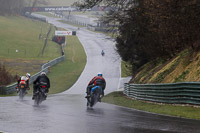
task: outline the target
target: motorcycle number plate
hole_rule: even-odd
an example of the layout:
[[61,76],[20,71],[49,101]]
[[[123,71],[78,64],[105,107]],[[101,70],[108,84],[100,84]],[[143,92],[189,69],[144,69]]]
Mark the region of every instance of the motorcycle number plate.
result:
[[22,86],[21,84],[21,88],[24,88],[23,84]]

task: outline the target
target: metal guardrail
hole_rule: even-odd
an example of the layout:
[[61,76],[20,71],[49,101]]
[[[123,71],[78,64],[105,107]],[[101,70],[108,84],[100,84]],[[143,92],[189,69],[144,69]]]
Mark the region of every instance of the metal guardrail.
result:
[[25,13],[24,16],[32,19],[39,20],[45,22],[47,22],[45,17],[34,16],[34,15],[27,13]]
[[74,15],[64,15],[63,17],[64,21],[70,22],[70,23],[79,25],[83,26],[87,26],[90,25],[97,26],[97,24],[98,18],[93,18],[84,16]]
[[[34,80],[39,76],[41,72],[46,72],[47,74],[50,70],[49,68],[65,60],[65,56],[60,56],[62,57],[59,57],[43,65],[42,64],[41,71],[37,73],[32,76],[31,77],[29,82],[30,84],[33,83]],[[15,92],[16,92],[15,86],[16,88],[17,84],[18,83],[15,83],[11,85],[5,87],[5,86],[0,87],[0,94],[11,94]]]
[[140,100],[155,102],[161,103],[178,104],[183,104],[200,105],[200,82],[184,82],[182,83],[177,83],[157,84],[131,84],[125,83],[124,85],[124,89],[123,93],[129,97],[134,98]]
[[0,86],[0,95],[2,95],[6,94],[6,87],[4,86]]

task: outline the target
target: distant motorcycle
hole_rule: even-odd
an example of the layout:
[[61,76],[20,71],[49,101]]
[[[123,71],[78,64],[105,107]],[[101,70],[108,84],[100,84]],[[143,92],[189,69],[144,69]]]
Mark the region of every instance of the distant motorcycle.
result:
[[90,93],[90,97],[87,98],[87,106],[92,107],[98,102],[101,100],[101,97],[100,97],[102,90],[100,86],[96,86],[92,88]]
[[105,53],[102,49],[101,55],[104,56],[105,54]]
[[23,100],[24,96],[27,94],[27,90],[25,84],[20,84],[18,87],[19,91],[18,94],[20,99]]
[[34,100],[35,105],[38,105],[42,103],[42,101],[46,100],[47,95],[47,91],[48,87],[47,89],[46,85],[40,85],[38,88],[38,89],[35,95],[35,102]]

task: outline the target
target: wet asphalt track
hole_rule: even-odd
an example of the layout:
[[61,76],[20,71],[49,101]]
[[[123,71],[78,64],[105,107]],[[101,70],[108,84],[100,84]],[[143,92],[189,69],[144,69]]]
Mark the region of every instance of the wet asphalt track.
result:
[[[67,91],[60,94],[49,96],[46,101],[39,106],[34,106],[33,102],[30,97],[26,97],[22,102],[16,97],[0,97],[0,131],[11,133],[200,133],[200,126],[199,128],[200,121],[196,120],[191,120],[172,117],[158,115],[116,106],[104,103],[99,103],[92,109],[86,107],[86,100],[84,99],[85,89],[89,80],[99,71],[103,72],[107,82],[106,94],[115,90],[119,87],[120,73],[120,57],[115,53],[113,45],[115,43],[110,39],[105,39],[104,35],[94,33],[81,29],[77,34],[80,40],[83,45],[88,56],[87,59],[87,64],[83,72],[77,82]],[[75,30],[76,28],[57,22],[53,19],[48,18],[48,21],[58,26],[71,30]],[[105,49],[106,57],[101,57],[100,53],[101,49]]]
[[18,100],[18,97],[12,97],[0,98],[1,105],[0,112],[0,131],[11,133],[199,133],[200,129],[199,125],[200,121],[183,119],[170,117],[147,113],[104,103],[99,103],[93,108],[86,108],[86,103],[82,95],[66,94],[60,94],[48,97],[48,99],[39,106],[34,106],[33,102],[30,97],[26,97],[24,101]]

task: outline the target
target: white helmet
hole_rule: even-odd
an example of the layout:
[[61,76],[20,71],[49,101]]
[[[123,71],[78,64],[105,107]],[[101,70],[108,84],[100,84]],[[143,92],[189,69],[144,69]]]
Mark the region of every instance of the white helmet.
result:
[[44,72],[42,72],[41,75],[46,75],[46,73]]
[[30,78],[31,75],[28,73],[26,73],[26,77]]
[[97,76],[101,76],[102,78],[103,75],[100,71],[97,75]]

